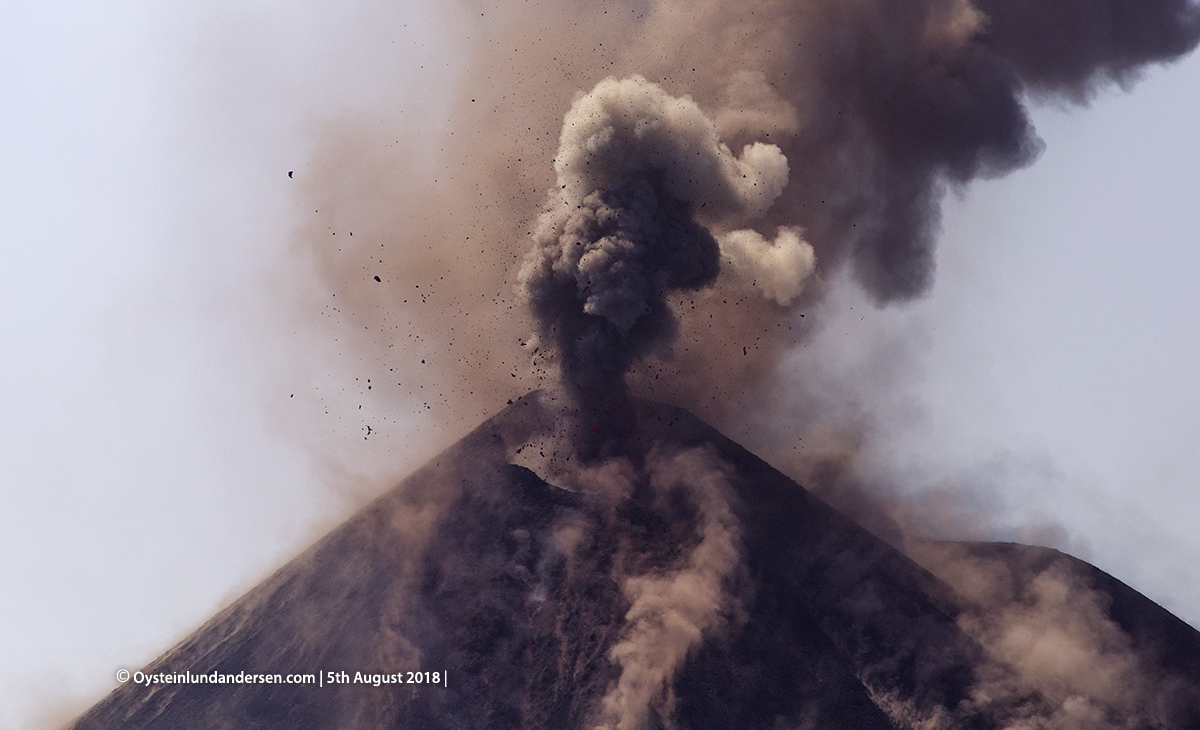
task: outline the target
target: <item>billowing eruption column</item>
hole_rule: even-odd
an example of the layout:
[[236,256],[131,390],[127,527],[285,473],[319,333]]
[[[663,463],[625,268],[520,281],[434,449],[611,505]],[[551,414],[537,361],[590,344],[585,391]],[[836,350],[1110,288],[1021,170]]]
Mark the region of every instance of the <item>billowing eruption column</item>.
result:
[[[540,384],[541,368],[524,369],[530,323],[511,306],[515,264],[528,253],[531,224],[543,212],[521,283],[541,335],[537,351],[561,365],[578,394],[619,393],[622,368],[631,393],[684,406],[764,452],[791,450],[779,442],[823,417],[804,383],[779,366],[814,327],[815,301],[845,271],[880,305],[927,293],[933,279],[939,207],[946,190],[1017,169],[1035,160],[1042,146],[1026,111],[1029,100],[1082,104],[1108,85],[1130,86],[1147,64],[1173,61],[1193,49],[1200,34],[1200,9],[1190,0],[748,0],[612,0],[523,3],[482,0],[453,54],[464,64],[451,115],[428,120],[446,132],[437,145],[424,132],[405,139],[355,123],[337,127],[306,177],[313,219],[306,235],[319,270],[336,295],[337,353],[348,347],[387,366],[369,376],[399,383],[416,410],[460,430],[492,410],[496,402]],[[438,149],[434,185],[413,166]],[[614,404],[592,403],[593,412],[613,411]],[[368,376],[353,357],[353,378]],[[395,357],[401,339],[411,357]]]
[[[773,325],[819,294],[820,286],[799,290],[818,262],[822,280],[844,265],[878,304],[902,301],[927,293],[932,281],[940,202],[947,188],[1010,172],[1033,162],[1042,148],[1025,107],[1027,97],[1085,103],[1103,84],[1132,82],[1146,63],[1170,61],[1193,49],[1200,34],[1200,10],[1188,0],[1084,0],[1073,2],[933,0],[795,1],[763,0],[747,4],[662,0],[651,5],[609,67],[654,78],[679,99],[637,76],[602,82],[575,103],[565,120],[555,164],[558,182],[520,279],[535,316],[542,350],[556,351],[567,384],[595,418],[589,429],[619,430],[624,371],[649,395],[665,397],[720,419],[723,406],[697,403],[720,381],[724,401],[767,398],[774,366],[797,337]],[[669,292],[717,285],[719,259],[729,287],[752,287],[757,293],[738,312],[710,301],[702,303],[703,328],[673,317]],[[636,363],[651,354],[662,354],[668,377],[653,385]],[[753,330],[755,354],[728,347],[730,340]]]
[[725,615],[737,602],[726,586],[742,566],[738,523],[731,506],[725,464],[708,452],[627,454],[637,419],[623,378],[634,359],[672,341],[677,325],[666,298],[672,291],[702,288],[717,279],[722,252],[744,271],[788,266],[795,284],[772,288],[767,295],[785,302],[813,266],[812,250],[795,229],[781,228],[774,243],[739,225],[760,217],[779,195],[788,181],[788,163],[777,146],[752,142],[735,155],[720,141],[714,124],[689,98],[675,98],[638,75],[623,80],[607,79],[576,100],[565,120],[555,164],[558,187],[541,219],[519,280],[537,321],[539,343],[549,344],[558,355],[563,382],[579,413],[569,438],[577,456],[586,461],[605,461],[609,469],[625,475],[623,487],[606,489],[653,513],[661,512],[672,490],[689,495],[699,514],[699,543],[683,552],[683,565],[658,566],[650,573],[619,576],[629,606],[622,640],[609,651],[609,659],[621,666],[620,677],[601,702],[596,727],[608,730],[639,730],[651,726],[651,717],[669,722],[673,712],[672,680],[682,663],[707,635],[723,628]]
[[[674,98],[639,75],[623,80],[607,79],[576,101],[566,117],[555,162],[558,189],[538,224],[534,248],[521,271],[520,282],[538,323],[540,339],[557,350],[566,387],[580,406],[583,430],[581,454],[599,457],[601,444],[617,442],[632,413],[623,378],[633,359],[672,339],[676,322],[665,298],[670,291],[701,288],[717,279],[721,247],[712,230],[761,216],[780,194],[788,180],[788,163],[776,145],[748,143],[737,157],[719,140],[715,126],[689,98]],[[781,229],[779,239],[770,246],[752,229],[725,233],[727,245],[748,268],[768,259],[794,264],[800,277],[812,269],[812,251],[793,230]]]

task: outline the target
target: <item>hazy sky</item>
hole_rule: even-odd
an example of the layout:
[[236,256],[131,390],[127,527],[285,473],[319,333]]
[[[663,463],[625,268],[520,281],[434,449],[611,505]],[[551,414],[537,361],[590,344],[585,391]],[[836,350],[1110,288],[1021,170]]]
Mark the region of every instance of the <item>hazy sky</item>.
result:
[[[113,687],[115,669],[142,665],[388,483],[340,486],[268,417],[282,378],[266,354],[288,336],[291,312],[275,273],[287,269],[298,202],[288,169],[303,169],[324,121],[344,113],[393,115],[446,102],[455,67],[415,3],[388,11],[362,4],[208,2],[178,11],[144,1],[7,3],[0,11],[0,429],[0,730],[64,721]],[[1200,159],[1200,58],[1152,72],[1128,95],[1110,89],[1085,110],[1037,109],[1034,118],[1048,149],[1032,168],[949,198],[934,292],[916,304],[880,312],[864,308],[849,290],[830,298],[836,312],[824,332],[831,369],[868,367],[894,337],[918,344],[904,388],[881,399],[878,416],[897,425],[886,456],[903,489],[956,488],[993,516],[996,538],[1028,536],[1057,525],[1058,542],[1129,583],[1195,625],[1200,623],[1200,328],[1200,210],[1195,189]],[[415,425],[389,445],[399,476],[434,447]],[[841,349],[836,338],[850,329],[873,334]]]

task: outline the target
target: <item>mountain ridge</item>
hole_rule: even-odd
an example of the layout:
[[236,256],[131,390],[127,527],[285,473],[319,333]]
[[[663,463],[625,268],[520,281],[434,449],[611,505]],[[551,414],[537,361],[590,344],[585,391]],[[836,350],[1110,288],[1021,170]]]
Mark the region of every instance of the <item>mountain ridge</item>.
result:
[[[615,654],[633,639],[631,585],[682,575],[704,536],[705,507],[679,485],[664,489],[636,479],[618,498],[585,482],[615,478],[576,463],[558,435],[571,409],[551,393],[534,391],[501,411],[293,559],[149,665],[145,672],[449,672],[448,685],[123,685],[86,712],[70,728],[330,728],[602,727],[629,665]],[[718,577],[718,594],[697,636],[659,689],[647,694],[644,727],[811,727],[816,728],[1015,727],[1024,719],[1054,716],[1056,701],[1025,685],[962,626],[975,610],[952,585],[867,531],[683,409],[637,400],[637,429],[627,436],[650,459],[695,455],[721,477],[740,558],[736,566]],[[1200,673],[1200,635],[1100,570],[1076,560],[1113,592],[1114,619],[1168,676],[1183,678],[1160,727],[1200,728],[1193,690]],[[981,558],[1011,562],[1013,574],[1043,576],[1050,554],[972,544],[956,547]],[[984,686],[1004,688],[999,697],[980,693]]]

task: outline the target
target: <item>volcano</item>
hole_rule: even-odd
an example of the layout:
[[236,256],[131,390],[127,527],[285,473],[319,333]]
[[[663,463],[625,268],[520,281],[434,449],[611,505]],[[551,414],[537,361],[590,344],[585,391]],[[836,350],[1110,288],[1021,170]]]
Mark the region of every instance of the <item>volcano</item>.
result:
[[[814,728],[848,730],[923,728],[1200,728],[1200,633],[1108,574],[1052,549],[998,543],[926,543],[910,557],[867,531],[681,408],[635,400],[636,426],[621,437],[632,457],[587,464],[576,461],[560,438],[571,407],[551,392],[536,392],[517,400],[254,588],[75,721],[74,730],[384,728]],[[308,683],[243,681],[258,675],[309,675]]]

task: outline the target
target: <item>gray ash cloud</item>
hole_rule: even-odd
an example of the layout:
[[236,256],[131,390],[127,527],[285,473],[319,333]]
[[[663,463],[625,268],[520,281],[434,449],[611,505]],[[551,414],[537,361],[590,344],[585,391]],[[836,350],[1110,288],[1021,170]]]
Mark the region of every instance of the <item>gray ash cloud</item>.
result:
[[[760,215],[774,200],[787,182],[788,163],[775,145],[748,143],[737,157],[719,140],[715,126],[690,99],[673,97],[640,76],[623,80],[607,79],[576,100],[565,121],[555,165],[559,185],[534,234],[534,247],[521,270],[520,283],[538,326],[539,341],[557,350],[565,384],[583,409],[584,439],[612,440],[629,418],[630,408],[623,378],[633,359],[650,352],[675,336],[675,317],[666,300],[669,292],[696,289],[712,283],[719,273],[721,246],[709,227]],[[742,246],[744,256],[753,257],[754,248]]]
[[[954,0],[758,2],[739,4],[662,0],[623,27],[631,40],[597,75],[607,76],[578,96],[564,120],[554,165],[557,178],[521,272],[521,289],[531,308],[541,348],[557,355],[564,381],[593,420],[585,432],[619,431],[625,400],[624,374],[657,357],[668,364],[673,384],[642,389],[686,403],[704,388],[689,381],[732,381],[729,395],[757,397],[796,337],[771,323],[796,323],[795,312],[819,296],[820,287],[805,286],[814,273],[822,281],[845,266],[878,305],[921,297],[933,283],[941,201],[948,188],[1011,172],[1032,163],[1043,148],[1026,109],[1029,97],[1084,104],[1105,83],[1129,84],[1147,63],[1170,61],[1191,50],[1200,38],[1200,9],[1184,1],[978,2]],[[742,312],[698,294],[707,329],[690,329],[680,341],[679,293],[715,288],[742,294]],[[755,327],[757,356],[736,363],[726,344]],[[631,72],[622,81],[609,74],[614,67]]]
[[[551,354],[571,372],[570,388],[621,387],[621,368],[633,393],[677,403],[722,426],[733,408],[769,409],[806,387],[779,366],[814,326],[813,305],[840,272],[848,270],[876,304],[902,302],[925,294],[933,282],[941,202],[947,190],[1030,165],[1042,147],[1028,113],[1029,103],[1083,104],[1108,85],[1128,87],[1149,64],[1172,62],[1192,50],[1200,37],[1200,9],[1186,0],[1053,0],[1042,2],[943,0],[755,0],[734,5],[716,0],[581,3],[566,1],[532,5],[494,2],[444,10],[464,30],[446,36],[463,66],[447,115],[425,121],[443,133],[375,131],[353,119],[332,124],[306,178],[314,215],[303,236],[347,326],[337,345],[386,361],[423,411],[432,407],[428,428],[474,423],[506,398],[545,383],[519,346],[531,329],[540,332],[539,355]],[[749,145],[774,160],[773,177],[742,198],[729,174]],[[564,238],[591,238],[590,268],[576,269],[561,247]],[[387,351],[399,332],[410,332],[421,354],[410,362]],[[611,126],[613,139],[583,155],[586,139],[597,140]],[[436,150],[433,177],[413,173]],[[409,385],[436,381],[435,401]],[[355,230],[333,248],[329,230]],[[607,103],[615,118],[606,126],[596,117]],[[642,147],[632,141],[651,126],[656,130]]]

